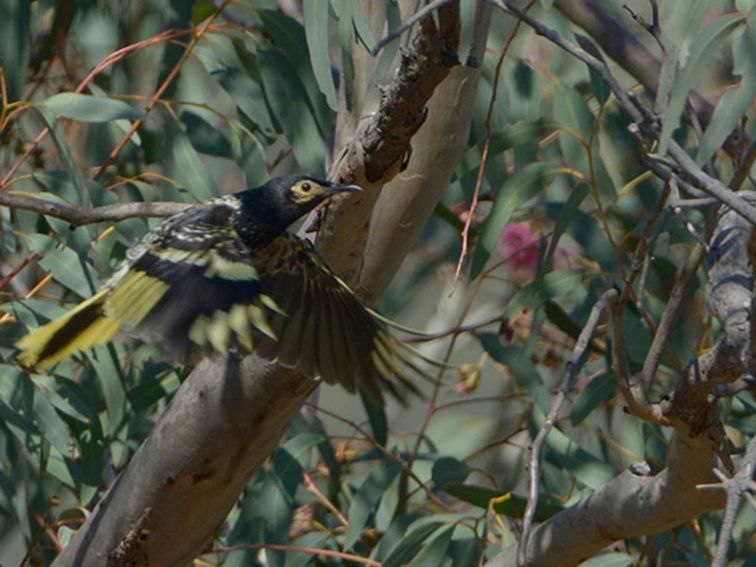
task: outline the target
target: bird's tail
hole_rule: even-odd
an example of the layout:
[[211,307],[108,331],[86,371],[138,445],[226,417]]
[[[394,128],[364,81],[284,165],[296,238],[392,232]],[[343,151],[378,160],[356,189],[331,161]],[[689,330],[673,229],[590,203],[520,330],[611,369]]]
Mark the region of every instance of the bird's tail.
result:
[[22,350],[16,358],[22,366],[33,369],[47,366],[68,356],[77,350],[87,349],[108,342],[121,328],[122,322],[106,313],[105,304],[111,290],[105,289],[83,302],[61,317],[41,327],[18,341],[15,346]]

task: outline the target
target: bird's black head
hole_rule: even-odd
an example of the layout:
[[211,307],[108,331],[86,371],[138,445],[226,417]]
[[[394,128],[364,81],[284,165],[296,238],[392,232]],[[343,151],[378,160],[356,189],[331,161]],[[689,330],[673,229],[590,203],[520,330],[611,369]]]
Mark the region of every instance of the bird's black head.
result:
[[294,222],[328,198],[338,193],[360,191],[360,187],[353,185],[343,185],[305,175],[272,178],[262,186],[241,192],[236,195],[241,203],[241,207],[234,220],[234,227],[244,242],[252,248],[263,246],[282,233]]

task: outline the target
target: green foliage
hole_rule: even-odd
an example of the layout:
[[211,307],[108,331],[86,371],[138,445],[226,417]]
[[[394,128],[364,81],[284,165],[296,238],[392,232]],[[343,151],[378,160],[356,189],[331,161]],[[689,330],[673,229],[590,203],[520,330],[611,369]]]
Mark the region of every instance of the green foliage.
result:
[[[664,187],[641,166],[627,119],[600,78],[550,45],[531,50],[535,38],[522,29],[503,61],[500,84],[494,85],[495,64],[513,20],[494,12],[467,151],[409,261],[382,303],[387,313],[450,328],[458,322],[437,306],[445,301],[466,207],[474,192],[486,142],[489,146],[479,189],[483,199],[470,228],[469,287],[459,283],[450,304],[462,297],[473,320],[499,314],[499,326],[464,334],[451,354],[465,379],[452,388],[453,372],[447,373],[436,397],[415,400],[411,408],[377,407],[365,397],[357,415],[350,412],[355,400],[326,396],[314,414],[297,418],[269,461],[250,481],[205,558],[227,566],[261,564],[259,550],[272,543],[285,547],[266,551],[266,565],[338,565],[347,560],[295,549],[316,548],[370,559],[386,566],[473,566],[513,541],[507,522],[521,519],[527,499],[523,448],[542,425],[577,336],[600,292],[628,281],[636,245],[655,230],[648,218]],[[302,23],[280,12],[274,0],[234,3],[218,18],[215,2],[139,2],[140,10],[121,10],[121,3],[0,0],[0,58],[4,103],[0,115],[0,178],[11,172],[1,189],[82,208],[145,201],[195,202],[258,184],[272,175],[298,171],[322,173],[331,153],[341,90],[349,111],[365,89],[391,80],[400,39],[383,49],[368,77],[354,71],[381,33],[399,27],[399,7],[385,2],[386,29],[375,30],[358,4],[347,0],[306,0]],[[128,337],[56,365],[50,374],[30,374],[15,366],[12,345],[28,330],[54,318],[96,290],[155,220],[138,219],[74,228],[61,219],[6,207],[2,212],[2,360],[0,370],[0,555],[14,565],[26,554],[42,565],[56,555],[50,533],[65,541],[109,487],[157,422],[188,370],[161,359],[159,347]],[[663,120],[659,154],[672,138],[729,180],[738,162],[720,149],[731,132],[742,123],[752,137],[756,23],[752,2],[699,2],[662,2],[661,39],[667,49],[657,94],[650,93]],[[604,331],[590,343],[569,409],[546,440],[537,521],[543,521],[615,477],[633,461],[646,458],[657,471],[665,466],[667,432],[621,413]],[[694,241],[675,219],[661,227],[644,288],[634,282],[641,304],[624,319],[631,368],[640,368],[680,266]],[[619,566],[645,562],[696,563],[716,540],[720,514],[702,516],[696,532],[688,525],[594,558],[587,564]],[[694,286],[653,393],[666,392],[682,363],[694,357],[708,330],[700,280]],[[681,118],[690,89],[724,90],[700,139]],[[534,266],[519,265],[502,236],[511,223],[523,224],[533,236]],[[738,396],[722,413],[739,435],[737,447],[754,432],[752,400]],[[573,40],[576,30],[544,0],[532,10]],[[196,43],[183,31],[213,18],[215,23]],[[753,552],[744,536],[733,544],[739,559]],[[464,23],[472,26],[474,2],[462,2]],[[627,26],[650,48],[653,40],[628,19]],[[577,35],[581,47],[602,56],[590,38]],[[753,528],[753,515],[739,521],[741,535]],[[157,97],[158,89],[175,67],[178,74]],[[43,127],[50,131],[38,146],[33,142]],[[705,218],[692,214],[699,231]]]

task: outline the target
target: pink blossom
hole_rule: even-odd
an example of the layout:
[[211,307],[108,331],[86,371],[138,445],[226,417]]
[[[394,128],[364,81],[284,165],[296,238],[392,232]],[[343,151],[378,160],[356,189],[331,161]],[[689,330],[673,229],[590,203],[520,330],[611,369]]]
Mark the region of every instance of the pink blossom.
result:
[[539,255],[539,237],[531,231],[529,227],[523,224],[517,223],[510,223],[504,228],[497,244],[497,248],[508,264],[513,270],[525,269],[533,271],[536,269]]

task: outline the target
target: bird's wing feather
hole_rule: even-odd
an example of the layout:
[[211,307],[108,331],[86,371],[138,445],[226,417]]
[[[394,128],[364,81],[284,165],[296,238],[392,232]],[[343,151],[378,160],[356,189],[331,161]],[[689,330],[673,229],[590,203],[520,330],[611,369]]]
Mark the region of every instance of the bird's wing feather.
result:
[[285,307],[286,317],[272,315],[272,326],[283,329],[279,340],[273,350],[279,361],[288,365],[297,365],[310,376],[319,375],[329,383],[339,383],[352,392],[359,386],[377,401],[382,401],[381,386],[401,399],[409,391],[417,391],[408,374],[413,373],[404,345],[392,339],[385,324],[363,305],[345,283],[333,274],[309,242],[288,234],[275,240],[268,249],[254,256],[253,261],[259,274],[263,293],[270,296],[277,304]]

